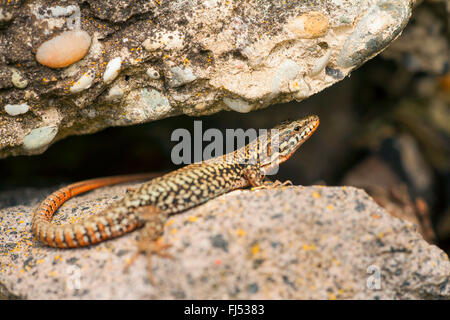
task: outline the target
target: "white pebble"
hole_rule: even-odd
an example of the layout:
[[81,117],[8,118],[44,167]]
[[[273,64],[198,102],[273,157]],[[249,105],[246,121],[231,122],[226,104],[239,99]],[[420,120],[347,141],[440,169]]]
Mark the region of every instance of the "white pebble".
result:
[[146,73],[151,79],[155,80],[160,78],[160,74],[159,73],[156,69],[152,68],[148,68],[146,71]]
[[26,104],[6,104],[4,108],[7,113],[12,116],[16,116],[17,115],[26,113],[29,109],[29,106]]
[[89,88],[91,86],[94,79],[94,74],[90,72],[87,72],[70,88],[70,91],[73,93],[78,93],[84,90]]
[[321,58],[317,59],[317,60],[313,68],[312,68],[310,73],[312,77],[313,76],[318,75],[326,66],[331,56],[331,50],[328,50]]
[[153,38],[149,38],[144,41],[143,45],[146,50],[150,52],[163,48],[166,50],[179,50],[183,48],[184,37],[183,34],[178,31],[159,31]]
[[298,101],[300,101],[306,98],[311,94],[311,90],[306,81],[302,78],[291,83],[291,87],[293,88],[292,92],[294,92],[294,98]]
[[114,87],[111,87],[106,98],[107,101],[110,101],[118,99],[122,97],[124,93],[122,89],[121,88],[117,86],[112,86]]
[[122,61],[121,57],[116,57],[108,62],[103,78],[103,79],[105,83],[109,83],[115,79],[118,75],[120,71]]
[[275,95],[279,93],[281,88],[282,84],[290,80],[294,80],[298,74],[301,70],[300,66],[294,61],[290,59],[286,59],[288,60],[283,61],[276,72],[272,80],[272,94]]
[[28,81],[22,74],[18,69],[14,68],[10,68],[10,70],[13,74],[12,75],[11,80],[14,86],[20,89],[21,89],[25,88],[28,84]]
[[251,105],[247,102],[239,98],[236,99],[228,98],[227,97],[223,99],[223,102],[231,109],[237,112],[243,113],[247,113],[253,109],[252,105]]
[[58,128],[55,126],[46,126],[34,129],[24,138],[23,146],[25,150],[34,150],[39,149],[49,144],[54,138],[58,132]]
[[0,23],[5,22],[7,22],[11,20],[13,16],[10,12],[6,11],[6,8],[0,8]]
[[197,78],[193,72],[192,68],[187,67],[183,69],[177,66],[170,69],[170,71],[172,75],[171,79],[169,81],[169,86],[172,87],[178,87],[191,82],[195,81]]

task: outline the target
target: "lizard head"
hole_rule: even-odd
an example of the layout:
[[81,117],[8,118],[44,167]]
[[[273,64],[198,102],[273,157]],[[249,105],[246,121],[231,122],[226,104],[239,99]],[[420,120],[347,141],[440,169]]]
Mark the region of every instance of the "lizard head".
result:
[[286,121],[277,126],[273,129],[269,130],[265,138],[260,142],[263,142],[262,146],[265,151],[259,154],[262,168],[267,174],[272,168],[289,159],[292,155],[316,130],[319,124],[319,118],[315,115],[314,115],[292,121]]

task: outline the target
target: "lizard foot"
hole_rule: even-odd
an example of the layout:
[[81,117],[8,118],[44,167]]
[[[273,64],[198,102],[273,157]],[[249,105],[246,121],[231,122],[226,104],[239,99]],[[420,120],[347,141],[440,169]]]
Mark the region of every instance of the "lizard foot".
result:
[[148,241],[143,238],[138,244],[138,251],[134,255],[127,263],[124,269],[125,273],[132,264],[133,264],[140,254],[144,254],[147,259],[147,271],[150,282],[153,286],[155,284],[155,280],[153,276],[152,269],[151,259],[154,254],[159,256],[165,258],[173,259],[174,257],[170,254],[164,251],[173,245],[169,244],[164,244],[161,238],[152,241]]
[[264,181],[264,183],[262,185],[254,187],[251,189],[254,190],[271,189],[279,187],[287,186],[291,186],[294,184],[289,180],[282,182],[278,180],[274,181]]

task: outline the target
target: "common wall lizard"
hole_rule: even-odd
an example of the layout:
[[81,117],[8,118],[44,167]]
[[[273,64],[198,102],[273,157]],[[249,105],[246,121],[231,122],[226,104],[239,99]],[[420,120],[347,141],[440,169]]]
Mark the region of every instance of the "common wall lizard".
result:
[[[132,261],[141,253],[145,253],[148,259],[155,253],[161,256],[170,256],[163,251],[169,246],[156,240],[162,235],[164,225],[170,215],[184,211],[233,190],[250,186],[257,187],[267,187],[279,185],[266,180],[265,176],[272,168],[289,159],[302,143],[310,137],[319,125],[319,119],[316,115],[281,124],[271,130],[236,151],[201,162],[191,164],[146,182],[136,189],[125,194],[123,198],[115,202],[98,214],[89,217],[79,223],[59,226],[51,223],[52,215],[67,200],[81,193],[104,186],[140,179],[148,179],[153,175],[133,175],[94,179],[76,183],[60,189],[48,196],[33,212],[32,229],[35,236],[43,243],[52,247],[67,248],[83,247],[101,242],[124,234],[141,227],[138,250]],[[150,261],[148,261],[149,276],[151,281]],[[276,142],[278,148],[272,148]]]

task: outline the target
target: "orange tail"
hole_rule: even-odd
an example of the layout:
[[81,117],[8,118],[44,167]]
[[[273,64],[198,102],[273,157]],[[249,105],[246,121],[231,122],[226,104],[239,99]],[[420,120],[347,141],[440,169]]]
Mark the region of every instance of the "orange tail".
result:
[[92,179],[74,183],[60,189],[54,192],[41,202],[41,203],[35,210],[33,214],[32,227],[34,235],[40,239],[45,244],[47,244],[53,247],[65,247],[65,244],[56,243],[52,240],[55,238],[45,232],[47,224],[51,222],[53,215],[59,207],[60,207],[68,200],[79,194],[105,186],[140,180],[149,180],[162,175],[162,173],[154,173],[148,173],[129,175],[115,176]]

